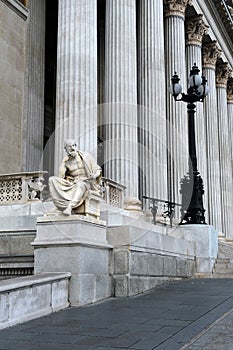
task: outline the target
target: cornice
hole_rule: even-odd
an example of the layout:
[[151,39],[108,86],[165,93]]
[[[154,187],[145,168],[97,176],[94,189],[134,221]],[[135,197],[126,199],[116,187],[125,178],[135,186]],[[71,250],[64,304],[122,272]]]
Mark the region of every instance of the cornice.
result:
[[233,42],[233,6],[232,9],[232,13],[230,10],[230,6],[228,5],[227,4],[225,0],[213,0],[213,2],[220,16],[221,17],[225,27],[227,30]]
[[217,10],[217,9],[212,0],[193,0],[193,7],[197,13],[203,13],[206,21],[209,26],[208,34],[212,40],[216,40],[219,44],[219,45],[222,50],[221,56],[224,61],[228,61],[231,67],[233,67],[233,48],[232,41]]

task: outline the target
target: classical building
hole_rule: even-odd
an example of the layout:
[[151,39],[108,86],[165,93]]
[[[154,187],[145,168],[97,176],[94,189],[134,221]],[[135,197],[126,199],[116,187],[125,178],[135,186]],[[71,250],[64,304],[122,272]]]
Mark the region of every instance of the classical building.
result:
[[[233,184],[232,180],[233,84],[233,0],[30,0],[26,1],[12,0],[0,0],[0,75],[1,79],[0,96],[0,173],[7,174],[46,171],[50,174],[56,173],[62,156],[64,140],[68,138],[76,138],[79,149],[89,151],[96,157],[103,170],[104,176],[126,186],[126,194],[130,202],[133,198],[134,202],[146,196],[180,203],[180,182],[188,170],[188,154],[187,107],[185,103],[174,101],[168,90],[172,75],[177,71],[185,92],[187,88],[189,72],[195,62],[206,78],[210,91],[204,103],[198,103],[196,117],[196,136],[198,159],[198,168],[203,178],[205,190],[204,202],[207,222],[228,238],[233,238]],[[15,193],[22,184],[8,178],[8,185],[2,180],[1,203],[8,201],[6,191]]]

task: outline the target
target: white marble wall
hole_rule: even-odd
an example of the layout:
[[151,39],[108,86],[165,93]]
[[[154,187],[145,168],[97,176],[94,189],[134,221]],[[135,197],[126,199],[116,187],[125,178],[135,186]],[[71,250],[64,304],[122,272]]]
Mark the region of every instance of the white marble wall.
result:
[[22,120],[24,113],[23,106],[24,94],[25,64],[25,48],[26,40],[27,18],[28,14],[26,10],[18,11],[15,9],[15,0],[10,8],[9,2],[0,1],[0,53],[0,74],[1,80],[0,103],[0,154],[0,173],[14,173],[22,170],[22,160],[23,156],[22,151]]

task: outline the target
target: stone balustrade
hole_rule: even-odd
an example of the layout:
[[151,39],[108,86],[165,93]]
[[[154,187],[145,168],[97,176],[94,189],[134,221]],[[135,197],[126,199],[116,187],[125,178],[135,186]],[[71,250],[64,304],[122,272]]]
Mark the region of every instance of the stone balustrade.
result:
[[37,172],[26,172],[10,174],[4,174],[0,175],[0,205],[24,204],[30,201],[42,200],[42,190],[47,186],[43,184],[45,171]]
[[[23,204],[33,201],[43,200],[42,193],[46,185],[42,182],[44,182],[44,174],[48,173],[44,171],[38,172],[27,172],[8,174],[0,174],[0,205],[4,205]],[[126,187],[112,180],[103,177],[102,180],[101,193],[104,200],[109,204],[115,207],[123,208],[124,198],[124,192]]]
[[102,180],[102,196],[105,201],[109,204],[115,207],[122,208],[123,208],[124,204],[124,192],[126,188],[126,186],[120,184],[110,179],[103,177]]

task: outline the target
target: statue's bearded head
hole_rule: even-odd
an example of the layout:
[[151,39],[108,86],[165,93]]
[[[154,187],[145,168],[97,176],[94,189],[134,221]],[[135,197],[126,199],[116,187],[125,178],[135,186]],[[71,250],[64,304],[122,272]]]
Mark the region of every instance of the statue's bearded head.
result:
[[75,157],[77,152],[76,151],[76,144],[75,140],[71,139],[69,139],[65,141],[64,146],[66,152],[68,156]]

